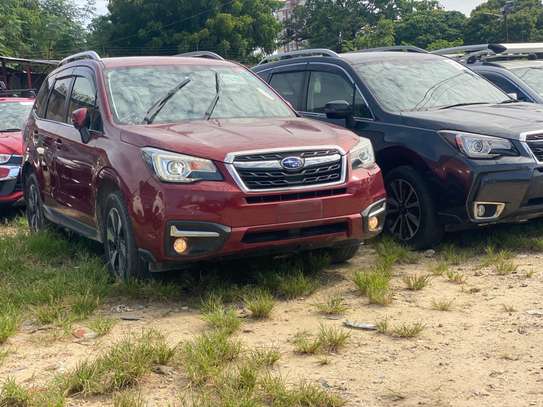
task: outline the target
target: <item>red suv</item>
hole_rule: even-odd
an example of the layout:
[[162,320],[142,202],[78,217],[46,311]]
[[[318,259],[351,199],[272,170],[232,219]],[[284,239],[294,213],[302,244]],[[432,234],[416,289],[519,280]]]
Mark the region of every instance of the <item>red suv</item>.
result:
[[265,252],[287,252],[329,247],[334,261],[346,261],[356,253],[361,241],[380,233],[385,209],[385,194],[381,172],[375,163],[371,143],[342,128],[302,118],[276,93],[255,75],[243,67],[220,58],[182,57],[100,58],[95,52],[85,52],[65,59],[49,76],[40,90],[25,133],[24,179],[28,221],[33,232],[52,222],[104,243],[109,268],[117,278],[140,277],[149,272],[175,269],[190,262]]
[[0,91],[0,205],[11,205],[21,203],[23,195],[20,173],[22,161],[22,128],[31,110],[35,99],[23,97],[15,97],[10,95],[11,91]]

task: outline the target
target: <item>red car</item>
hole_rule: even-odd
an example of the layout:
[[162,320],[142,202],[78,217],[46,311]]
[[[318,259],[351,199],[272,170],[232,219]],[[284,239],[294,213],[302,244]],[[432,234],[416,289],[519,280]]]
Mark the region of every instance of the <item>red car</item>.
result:
[[34,100],[30,98],[10,97],[4,97],[0,96],[0,205],[5,204],[12,205],[22,202],[23,193],[20,172],[22,161],[22,154],[23,150],[22,141],[22,128],[30,113]]
[[101,58],[93,51],[66,58],[49,76],[40,90],[25,132],[24,178],[28,220],[32,231],[38,231],[49,221],[104,243],[109,269],[117,278],[140,277],[150,272],[172,269],[197,261],[267,252],[280,253],[329,247],[334,261],[345,261],[354,256],[361,242],[381,231],[385,208],[385,193],[380,169],[375,163],[371,143],[345,129],[302,118],[274,91],[249,70],[221,58],[173,57]]

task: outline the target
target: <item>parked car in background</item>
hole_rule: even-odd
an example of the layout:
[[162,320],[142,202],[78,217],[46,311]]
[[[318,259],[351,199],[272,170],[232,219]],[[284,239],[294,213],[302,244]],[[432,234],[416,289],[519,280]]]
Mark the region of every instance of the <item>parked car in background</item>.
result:
[[375,163],[371,142],[343,128],[301,118],[269,87],[249,70],[209,53],[187,57],[102,58],[92,51],[66,58],[47,79],[40,90],[25,132],[24,180],[28,222],[33,232],[52,222],[104,243],[109,269],[118,278],[143,276],[150,271],[176,269],[191,262],[251,254],[293,252],[318,248],[329,248],[333,261],[342,262],[353,257],[362,241],[379,233],[384,219],[385,193],[381,171]]
[[521,101],[543,104],[543,43],[521,43],[519,44],[486,44],[458,47],[438,50],[433,53],[450,57],[464,64],[477,73],[490,81],[511,96]]
[[252,69],[272,86],[304,116],[345,126],[370,139],[376,152],[377,162],[383,171],[388,195],[386,229],[398,239],[417,248],[431,247],[439,242],[444,231],[503,222],[518,222],[543,215],[543,143],[542,106],[518,102],[469,69],[453,60],[408,47],[338,54],[328,50],[307,50],[272,56]]
[[29,115],[34,101],[32,98],[20,97],[13,97],[10,91],[4,90],[0,92],[0,205],[12,205],[22,203],[23,191],[20,173],[21,168],[23,151],[22,142],[22,128]]

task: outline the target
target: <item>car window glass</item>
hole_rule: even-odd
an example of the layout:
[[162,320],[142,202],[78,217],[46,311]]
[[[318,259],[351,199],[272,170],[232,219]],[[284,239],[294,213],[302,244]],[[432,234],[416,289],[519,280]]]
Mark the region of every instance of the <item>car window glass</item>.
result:
[[509,81],[505,78],[500,75],[495,74],[493,73],[481,72],[480,74],[494,84],[504,91],[506,93],[518,93],[518,89]]
[[499,89],[475,73],[452,60],[440,57],[418,54],[416,55],[400,55],[388,56],[384,59],[370,60],[354,65],[355,69],[365,83],[384,108],[390,111],[419,111],[437,109],[458,104],[481,103],[495,104],[508,100],[507,96]]
[[240,118],[293,117],[294,113],[264,82],[242,67],[198,65],[169,65],[165,66],[125,67],[109,69],[106,74],[111,109],[117,122],[125,124],[144,124],[145,115],[155,103],[167,96],[170,91],[188,79],[187,83],[171,97],[156,116],[153,123],[174,123],[186,120],[204,119],[216,95],[216,73],[219,79],[219,98],[213,112],[214,119]]
[[35,103],[35,110],[38,117],[43,118],[45,115],[45,111],[49,94],[50,89],[54,81],[55,80],[51,78],[46,79],[48,80],[44,80],[42,85],[38,93]]
[[82,108],[87,108],[89,117],[91,118],[91,123],[90,130],[100,130],[99,110],[96,107],[96,92],[95,87],[91,80],[85,77],[77,77],[75,80],[70,100],[68,112],[68,117],[70,118],[73,111]]
[[521,68],[515,68],[510,70],[517,75],[521,79],[525,82],[540,95],[543,95],[543,67],[523,67]]
[[26,102],[0,102],[0,132],[4,130],[11,129],[22,129],[27,119],[32,108],[33,103],[30,101]]
[[355,91],[354,106],[354,115],[355,117],[364,118],[373,118],[372,114],[364,99],[361,94],[358,90]]
[[354,95],[354,86],[342,76],[334,73],[313,71],[315,72],[311,72],[307,100],[307,112],[324,113],[324,108],[327,103],[333,101],[344,100],[352,104]]
[[46,119],[61,122],[66,122],[66,108],[65,104],[71,81],[71,78],[65,78],[56,81],[53,89],[50,95],[47,107]]
[[304,87],[304,82],[305,72],[285,72],[283,73],[277,73],[273,74],[270,84],[277,91],[297,110],[303,110],[302,102]]

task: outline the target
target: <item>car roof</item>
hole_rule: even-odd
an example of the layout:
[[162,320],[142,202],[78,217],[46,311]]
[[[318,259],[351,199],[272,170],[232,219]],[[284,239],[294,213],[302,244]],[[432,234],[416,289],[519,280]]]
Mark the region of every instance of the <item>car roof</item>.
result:
[[190,65],[199,66],[205,65],[214,66],[239,66],[239,65],[229,61],[206,58],[192,57],[182,57],[178,56],[160,57],[153,56],[151,57],[127,57],[103,58],[100,60],[105,68],[115,68],[126,67],[147,66]]
[[492,61],[492,63],[499,66],[507,69],[522,68],[543,68],[543,60],[523,60],[518,60],[496,61]]
[[412,60],[416,59],[418,60],[441,59],[444,57],[428,53],[408,52],[394,52],[386,51],[376,52],[366,51],[364,52],[352,52],[340,54],[340,57],[353,64],[357,64],[377,60],[381,61],[392,60]]

